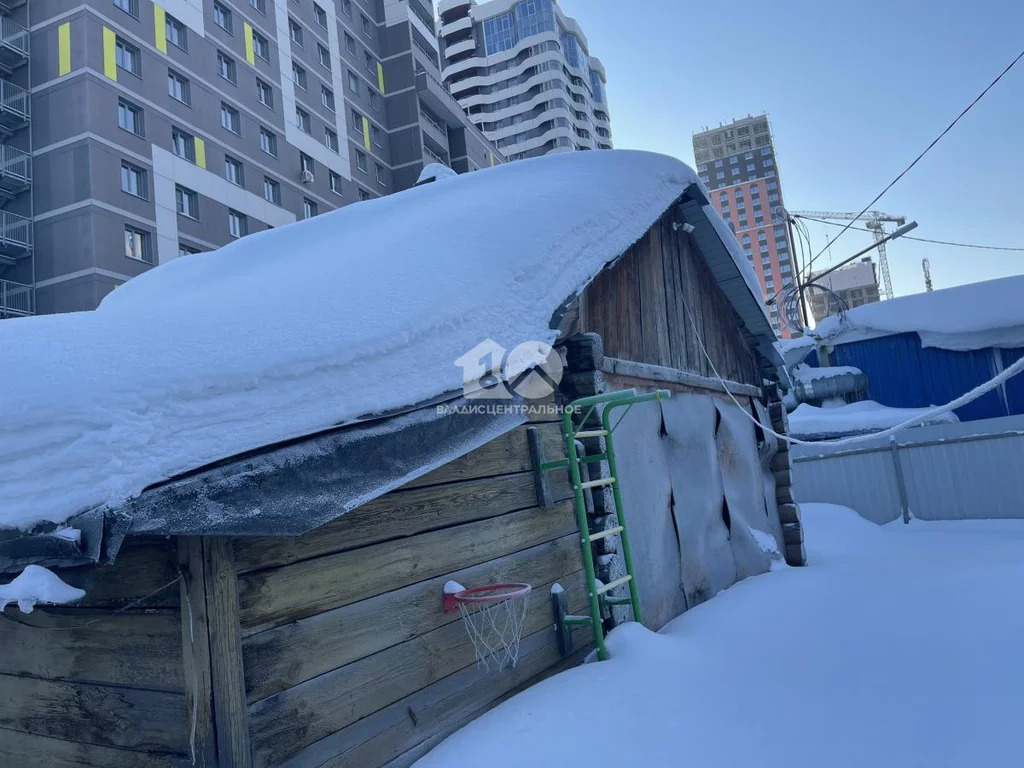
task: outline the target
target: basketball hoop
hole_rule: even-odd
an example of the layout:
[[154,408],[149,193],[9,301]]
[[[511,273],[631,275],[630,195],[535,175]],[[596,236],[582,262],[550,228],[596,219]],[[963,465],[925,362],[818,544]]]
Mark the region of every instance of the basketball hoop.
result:
[[494,584],[466,589],[454,582],[449,582],[445,587],[445,612],[459,610],[472,643],[478,667],[488,671],[515,667],[518,659],[520,641],[525,622],[531,585],[523,583]]

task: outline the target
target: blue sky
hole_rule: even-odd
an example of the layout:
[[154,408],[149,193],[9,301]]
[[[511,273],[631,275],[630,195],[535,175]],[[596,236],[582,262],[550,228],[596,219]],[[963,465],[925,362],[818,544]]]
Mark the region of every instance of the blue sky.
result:
[[[855,2],[808,0],[697,2],[690,0],[559,0],[565,12],[579,20],[593,52],[605,63],[615,146],[665,152],[693,164],[691,132],[749,113],[768,112],[772,121],[785,200],[790,210],[859,211],[959,113],[1024,47],[1024,4],[1015,0],[862,0]],[[917,236],[982,244],[1024,246],[1024,64],[1022,60],[875,208],[918,221]],[[897,240],[888,249],[896,295],[924,291],[920,259],[930,257],[935,288],[1024,273],[1024,253],[996,253]],[[850,230],[832,250],[836,261],[871,243],[871,235]],[[810,224],[815,254],[840,229]]]

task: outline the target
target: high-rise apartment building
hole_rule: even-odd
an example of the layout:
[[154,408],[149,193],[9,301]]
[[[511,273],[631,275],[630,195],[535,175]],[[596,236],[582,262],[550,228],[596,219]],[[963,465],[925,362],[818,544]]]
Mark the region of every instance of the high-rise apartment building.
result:
[[185,254],[213,249],[242,236],[413,186],[424,164],[437,161],[463,172],[505,161],[442,85],[432,0],[30,0],[5,0],[0,3],[0,247],[0,316],[91,309],[113,288],[145,270]]
[[611,149],[612,143],[604,67],[598,59],[590,55],[587,39],[575,20],[565,15],[555,0],[493,0],[478,5],[474,0],[439,0],[441,56],[445,84],[481,130],[511,160],[581,149]]
[[698,173],[711,192],[711,203],[733,230],[755,269],[769,310],[773,327],[780,336],[789,337],[790,333],[778,315],[784,289],[793,283],[795,270],[773,140],[768,115],[758,115],[693,134],[693,146]]
[[[815,273],[811,273],[810,282],[828,289],[849,309],[880,301],[880,293],[876,266],[869,256],[841,267],[819,279]],[[816,290],[808,290],[810,309],[816,322],[819,322],[838,309],[826,293]]]

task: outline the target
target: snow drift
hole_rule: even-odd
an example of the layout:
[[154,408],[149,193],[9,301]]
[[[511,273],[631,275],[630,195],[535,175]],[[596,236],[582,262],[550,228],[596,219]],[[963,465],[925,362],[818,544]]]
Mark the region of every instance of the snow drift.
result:
[[691,168],[672,158],[644,152],[615,151],[567,154],[514,163],[434,183],[245,238],[216,251],[179,258],[130,281],[109,295],[97,311],[0,322],[0,410],[0,526],[27,527],[41,520],[59,522],[89,507],[117,504],[156,482],[232,455],[461,391],[464,376],[454,362],[488,337],[509,349],[527,340],[553,342],[552,315],[565,300],[581,290],[607,263],[629,248],[687,187],[699,183]]

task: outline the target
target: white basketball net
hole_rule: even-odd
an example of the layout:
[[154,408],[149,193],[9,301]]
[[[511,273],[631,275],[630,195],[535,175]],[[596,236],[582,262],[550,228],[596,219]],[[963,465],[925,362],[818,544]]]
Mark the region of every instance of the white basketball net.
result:
[[478,668],[488,671],[497,671],[506,667],[514,668],[518,660],[520,642],[528,607],[528,594],[511,596],[498,602],[478,603],[457,602],[473,646]]

